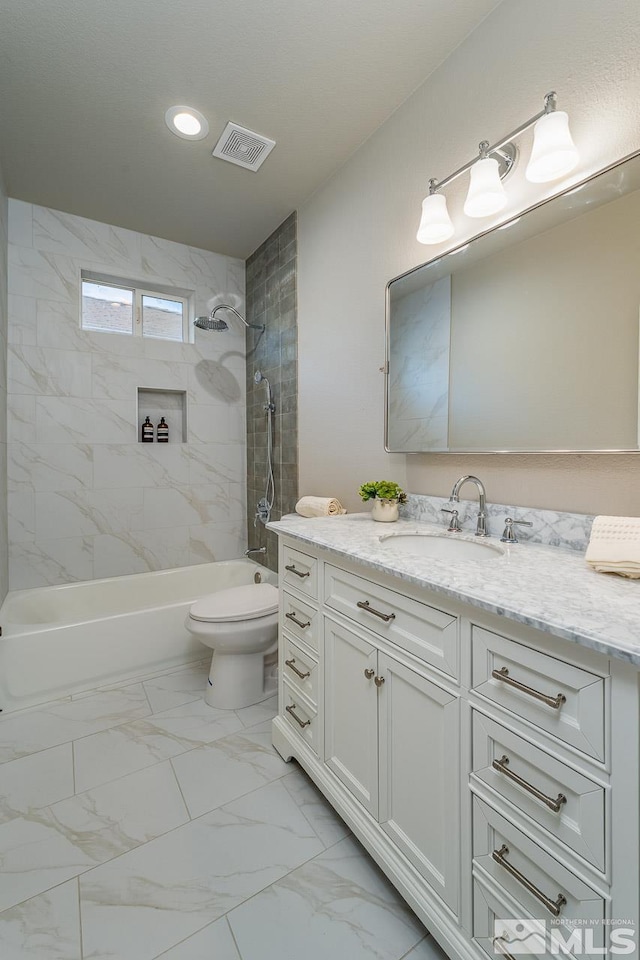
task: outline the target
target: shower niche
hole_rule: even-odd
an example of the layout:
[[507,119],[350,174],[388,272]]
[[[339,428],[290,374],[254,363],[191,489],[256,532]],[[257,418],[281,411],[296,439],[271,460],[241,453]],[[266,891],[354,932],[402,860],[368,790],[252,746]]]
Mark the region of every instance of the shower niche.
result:
[[186,391],[169,389],[137,387],[137,442],[142,442],[141,426],[148,415],[154,427],[154,439],[156,427],[163,416],[169,428],[169,444],[187,443],[187,398]]

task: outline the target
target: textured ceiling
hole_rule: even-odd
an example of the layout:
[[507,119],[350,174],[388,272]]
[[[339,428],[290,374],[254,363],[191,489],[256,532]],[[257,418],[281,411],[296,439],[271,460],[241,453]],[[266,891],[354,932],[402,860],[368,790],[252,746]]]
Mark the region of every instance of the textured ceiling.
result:
[[[0,0],[0,162],[9,196],[235,256],[246,257],[363,142],[501,0],[241,0]],[[211,152],[228,119],[278,141],[258,174],[211,157]],[[188,142],[171,135],[163,122],[166,108],[182,103],[197,107],[208,119],[211,133],[202,141]]]

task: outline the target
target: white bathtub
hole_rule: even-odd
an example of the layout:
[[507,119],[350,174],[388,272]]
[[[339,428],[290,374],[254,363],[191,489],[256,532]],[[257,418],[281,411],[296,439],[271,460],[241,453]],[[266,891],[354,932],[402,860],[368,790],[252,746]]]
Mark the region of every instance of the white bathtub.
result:
[[253,582],[257,570],[265,582],[277,583],[277,575],[248,560],[233,560],[165,570],[150,573],[10,592],[0,609],[0,707],[6,712],[64,697],[80,691],[140,676],[206,657],[208,651],[185,630],[184,621],[190,605],[196,598],[229,587]]

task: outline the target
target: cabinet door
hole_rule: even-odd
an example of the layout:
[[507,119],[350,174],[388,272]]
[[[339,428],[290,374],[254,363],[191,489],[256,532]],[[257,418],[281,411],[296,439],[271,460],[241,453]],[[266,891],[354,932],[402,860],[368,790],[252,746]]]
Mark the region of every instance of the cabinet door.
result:
[[451,909],[457,913],[459,898],[459,835],[460,831],[459,786],[459,698],[453,695],[384,654],[379,653],[378,674],[385,679],[379,697],[380,777],[379,786],[380,799],[379,818],[382,827]]
[[330,620],[325,618],[325,763],[372,815],[377,816],[378,796],[378,761],[377,688],[374,682],[377,664],[377,649],[357,635]]

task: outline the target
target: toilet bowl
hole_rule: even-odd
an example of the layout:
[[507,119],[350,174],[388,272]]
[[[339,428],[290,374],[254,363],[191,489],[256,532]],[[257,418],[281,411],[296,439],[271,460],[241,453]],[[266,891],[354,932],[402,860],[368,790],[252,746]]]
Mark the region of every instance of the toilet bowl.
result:
[[236,709],[257,703],[274,693],[276,689],[265,689],[264,674],[264,657],[274,650],[277,639],[278,611],[278,591],[272,584],[260,583],[225,589],[196,601],[191,607],[185,622],[186,629],[214,651],[205,698],[210,706],[225,709]]

